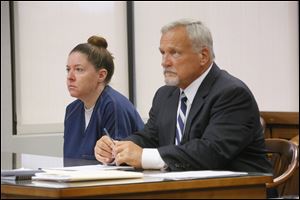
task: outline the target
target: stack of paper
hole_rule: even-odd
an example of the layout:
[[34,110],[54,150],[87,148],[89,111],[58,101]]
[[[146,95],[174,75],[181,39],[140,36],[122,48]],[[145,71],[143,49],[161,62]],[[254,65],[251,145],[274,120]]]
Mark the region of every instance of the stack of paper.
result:
[[158,177],[171,180],[183,180],[194,179],[209,178],[228,177],[241,176],[245,176],[249,174],[246,172],[240,172],[228,171],[224,171],[204,170],[200,170],[198,171],[189,171],[177,172],[157,173],[153,173],[147,174],[147,176],[154,177]]
[[129,170],[133,171],[134,169],[134,167],[129,166],[125,166],[107,165],[98,164],[96,165],[92,165],[74,166],[65,167],[55,168],[51,168],[51,170],[55,170],[72,171],[83,171],[100,170]]
[[84,170],[77,171],[63,170],[43,170],[46,172],[42,173],[37,173],[31,178],[34,180],[46,180],[63,182],[84,181],[97,180],[118,179],[143,178],[143,173],[139,172],[126,171],[114,170],[92,170],[88,171]]

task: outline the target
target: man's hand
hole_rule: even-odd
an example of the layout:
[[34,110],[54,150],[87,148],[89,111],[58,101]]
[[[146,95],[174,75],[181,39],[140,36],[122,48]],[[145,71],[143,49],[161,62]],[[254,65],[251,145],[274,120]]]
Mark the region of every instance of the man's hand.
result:
[[142,168],[141,161],[142,157],[142,153],[143,149],[141,147],[130,141],[118,141],[115,145],[114,152],[115,150],[115,160],[117,165],[121,165],[121,164],[125,163],[136,168]]
[[102,136],[97,142],[94,149],[94,152],[96,159],[104,164],[106,164],[111,163],[114,159],[115,155],[114,150],[115,144],[113,144],[117,142],[118,141],[113,141],[107,136]]

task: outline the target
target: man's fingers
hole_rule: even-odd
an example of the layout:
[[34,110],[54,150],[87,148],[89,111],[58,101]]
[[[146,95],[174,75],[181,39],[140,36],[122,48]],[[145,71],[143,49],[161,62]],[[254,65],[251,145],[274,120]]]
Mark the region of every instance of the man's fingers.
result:
[[122,157],[123,154],[122,153],[118,153],[115,158],[116,165],[118,166],[125,163],[126,164],[128,164],[124,161],[127,159],[123,156]]

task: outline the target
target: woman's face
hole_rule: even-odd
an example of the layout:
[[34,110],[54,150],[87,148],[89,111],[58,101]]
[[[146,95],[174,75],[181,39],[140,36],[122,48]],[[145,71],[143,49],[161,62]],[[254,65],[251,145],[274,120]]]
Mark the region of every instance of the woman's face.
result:
[[99,76],[99,71],[96,71],[95,67],[87,60],[87,55],[83,54],[79,52],[74,52],[69,55],[66,68],[67,72],[67,85],[69,92],[72,97],[75,97],[84,101],[94,94],[97,90],[99,86],[99,84],[103,81]]

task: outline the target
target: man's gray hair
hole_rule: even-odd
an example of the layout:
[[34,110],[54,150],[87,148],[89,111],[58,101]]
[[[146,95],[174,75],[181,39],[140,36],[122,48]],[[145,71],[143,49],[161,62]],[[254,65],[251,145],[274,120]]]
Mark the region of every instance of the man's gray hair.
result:
[[182,19],[175,21],[168,24],[162,27],[161,31],[162,35],[170,30],[181,26],[186,28],[187,33],[192,43],[194,51],[200,52],[201,51],[203,47],[207,47],[209,49],[212,60],[214,60],[215,57],[213,49],[213,42],[212,37],[210,31],[201,21],[197,21],[190,19]]

